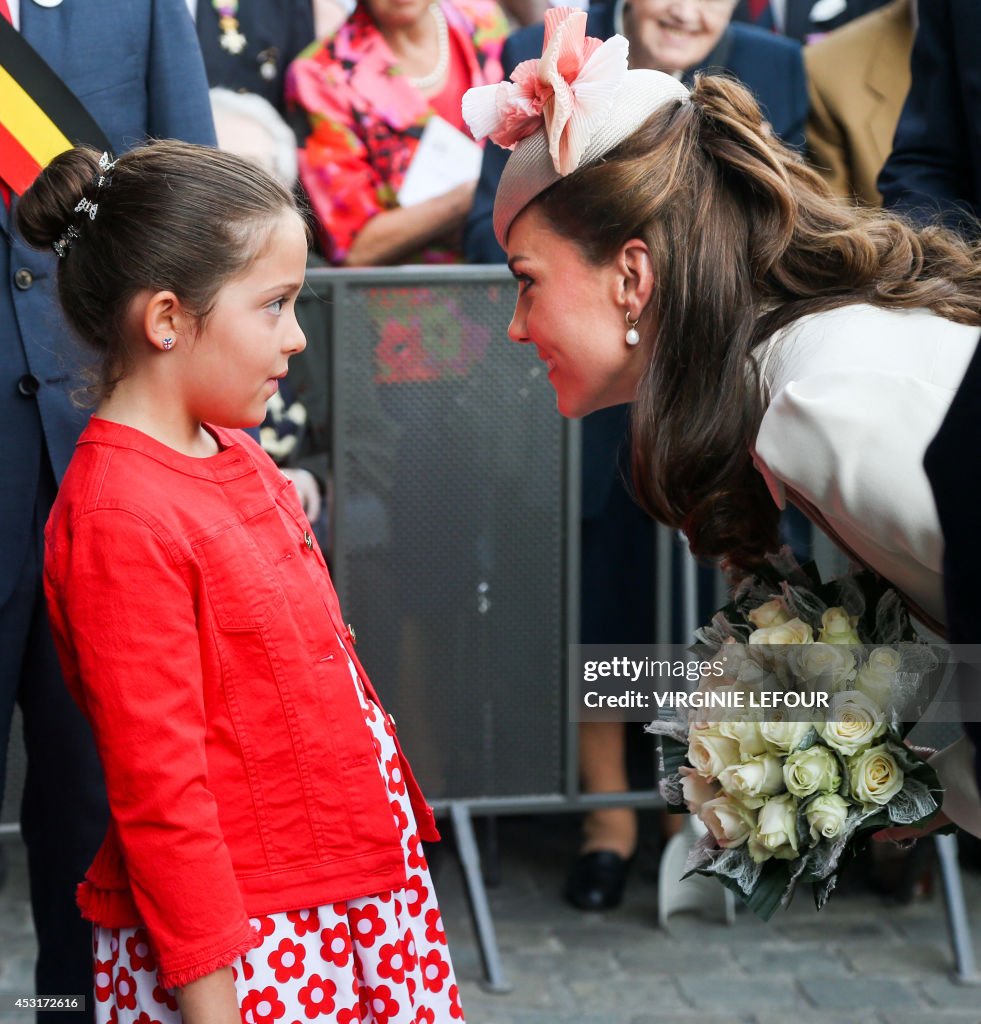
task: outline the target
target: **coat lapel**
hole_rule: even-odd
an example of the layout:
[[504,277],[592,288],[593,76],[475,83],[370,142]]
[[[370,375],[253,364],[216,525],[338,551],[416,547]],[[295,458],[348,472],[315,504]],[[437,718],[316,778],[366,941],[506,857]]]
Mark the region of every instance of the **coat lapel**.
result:
[[908,11],[904,6],[890,11],[880,19],[880,31],[876,32],[870,50],[864,78],[870,106],[866,124],[877,157],[884,164],[892,149],[896,118],[893,109],[896,96],[904,96],[909,88],[909,61],[896,61],[895,53],[911,50],[913,32]]

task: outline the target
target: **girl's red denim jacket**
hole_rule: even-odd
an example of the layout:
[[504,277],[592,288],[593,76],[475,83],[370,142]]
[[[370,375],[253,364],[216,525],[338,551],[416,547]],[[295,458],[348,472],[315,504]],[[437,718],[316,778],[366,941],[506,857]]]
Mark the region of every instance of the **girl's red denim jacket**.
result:
[[[80,439],[46,529],[45,587],[56,644],[68,687],[92,725],[105,773],[111,812],[111,827],[77,894],[84,917],[109,928],[146,924],[166,988],[181,985],[229,963],[259,942],[249,916],[305,908],[400,888],[405,884],[404,861],[386,787],[358,701],[345,654],[351,655],[371,698],[378,702],[353,648],[328,571],[290,483],[245,433],[209,427],[222,449],[209,459],[187,457],[131,428],[94,417]],[[400,751],[401,767],[423,839],[438,839],[433,818]]]

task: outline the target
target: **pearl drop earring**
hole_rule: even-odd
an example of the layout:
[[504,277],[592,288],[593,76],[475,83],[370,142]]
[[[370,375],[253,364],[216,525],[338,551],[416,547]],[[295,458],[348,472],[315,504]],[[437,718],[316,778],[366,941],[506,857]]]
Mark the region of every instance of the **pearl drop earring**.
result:
[[625,313],[626,324],[628,328],[625,335],[625,340],[628,346],[636,346],[640,340],[640,335],[636,328],[639,320],[631,321],[629,311]]

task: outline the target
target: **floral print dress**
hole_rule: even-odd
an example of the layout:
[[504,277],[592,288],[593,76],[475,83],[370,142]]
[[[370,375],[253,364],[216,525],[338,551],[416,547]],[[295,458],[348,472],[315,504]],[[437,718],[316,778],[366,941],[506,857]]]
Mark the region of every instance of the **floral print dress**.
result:
[[[442,920],[403,779],[388,717],[369,699],[349,657],[348,663],[401,837],[407,877],[406,888],[318,907],[252,918],[263,942],[232,965],[243,1024],[291,1024],[311,1021],[326,1024],[453,1024],[465,1022]],[[98,925],[93,929],[96,1024],[179,1024],[182,1019],[174,993],[161,987],[146,930],[140,927],[110,929]]]

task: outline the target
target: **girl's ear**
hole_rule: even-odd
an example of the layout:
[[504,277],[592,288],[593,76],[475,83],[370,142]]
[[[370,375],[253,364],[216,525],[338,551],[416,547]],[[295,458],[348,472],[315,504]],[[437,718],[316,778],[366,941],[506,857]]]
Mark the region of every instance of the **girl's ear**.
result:
[[160,291],[150,295],[147,299],[142,318],[143,331],[148,342],[153,346],[163,351],[169,351],[182,339],[186,340],[190,335],[189,327],[190,318],[175,294],[170,291]]
[[616,259],[619,291],[618,304],[625,307],[633,319],[638,319],[651,300],[654,292],[654,279],[653,260],[648,246],[643,240],[635,238],[625,242]]

